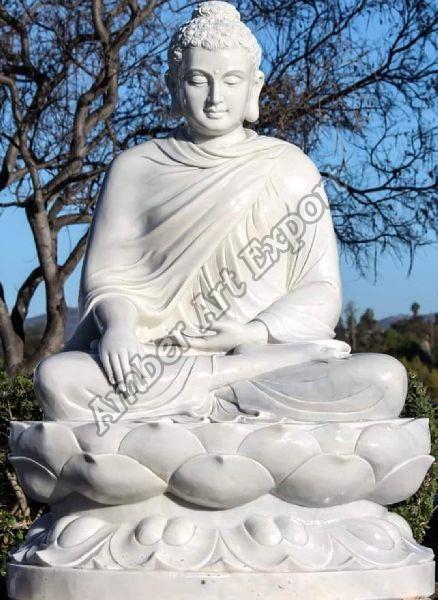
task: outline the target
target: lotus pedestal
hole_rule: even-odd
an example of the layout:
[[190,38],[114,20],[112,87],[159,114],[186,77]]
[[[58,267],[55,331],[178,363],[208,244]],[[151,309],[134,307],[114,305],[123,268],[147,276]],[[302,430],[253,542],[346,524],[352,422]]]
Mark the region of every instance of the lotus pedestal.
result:
[[9,594],[14,600],[120,600],[211,599],[378,600],[432,595],[435,569],[431,551],[417,544],[406,521],[382,506],[406,499],[418,489],[432,461],[427,420],[398,419],[384,422],[330,423],[174,423],[169,420],[113,424],[103,437],[98,435],[94,423],[15,423],[11,435],[11,459],[25,492],[37,500],[49,503],[52,509],[33,525],[22,547],[12,555],[9,570]]

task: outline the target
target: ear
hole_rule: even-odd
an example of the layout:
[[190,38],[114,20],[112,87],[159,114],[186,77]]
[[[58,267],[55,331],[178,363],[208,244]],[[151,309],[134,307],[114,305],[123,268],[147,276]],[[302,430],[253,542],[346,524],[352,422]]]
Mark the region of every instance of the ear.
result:
[[171,96],[171,115],[175,117],[182,116],[182,112],[181,107],[179,96],[178,83],[177,79],[174,74],[169,71],[167,71],[165,75],[165,81]]
[[254,122],[258,120],[259,116],[259,99],[262,87],[263,87],[265,79],[264,73],[258,69],[254,76],[254,82],[249,94],[246,109],[245,120],[249,122]]

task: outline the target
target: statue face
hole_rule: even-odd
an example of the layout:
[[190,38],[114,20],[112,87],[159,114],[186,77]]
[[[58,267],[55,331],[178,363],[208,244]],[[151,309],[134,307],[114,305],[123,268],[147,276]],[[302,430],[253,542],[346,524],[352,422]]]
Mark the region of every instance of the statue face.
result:
[[184,51],[182,63],[180,69],[180,78],[178,84],[178,104],[190,127],[196,132],[207,137],[217,137],[228,133],[241,126],[247,115],[249,105],[258,102],[258,98],[263,82],[263,74],[259,72],[255,73],[248,53],[244,48],[238,48],[222,49],[213,51],[201,48],[191,48]]

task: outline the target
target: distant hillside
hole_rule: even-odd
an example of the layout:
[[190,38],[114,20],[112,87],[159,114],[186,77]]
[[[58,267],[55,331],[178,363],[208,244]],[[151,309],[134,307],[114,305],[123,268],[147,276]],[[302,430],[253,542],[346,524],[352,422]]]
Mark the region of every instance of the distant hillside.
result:
[[[26,320],[25,325],[26,334],[30,337],[36,337],[42,334],[45,324],[45,316],[41,315]],[[76,308],[69,307],[67,314],[66,335],[66,339],[69,339],[72,335],[78,323],[78,309]],[[381,328],[385,330],[392,326],[394,323],[411,318],[412,314],[398,314],[396,315],[392,315],[378,321]],[[424,322],[434,322],[435,318],[435,313],[430,313],[425,315],[419,315]]]
[[[385,318],[378,321],[379,324],[382,329],[385,330],[392,326],[394,323],[412,318],[412,314],[399,314],[397,315],[389,316]],[[435,322],[435,313],[430,313],[425,315],[419,315],[423,322]]]
[[[27,319],[25,322],[25,332],[29,342],[34,338],[38,338],[42,333],[44,329],[46,321],[46,316],[40,315]],[[78,309],[70,307],[67,310],[66,333],[66,339],[69,339],[73,334],[79,320],[78,313]]]

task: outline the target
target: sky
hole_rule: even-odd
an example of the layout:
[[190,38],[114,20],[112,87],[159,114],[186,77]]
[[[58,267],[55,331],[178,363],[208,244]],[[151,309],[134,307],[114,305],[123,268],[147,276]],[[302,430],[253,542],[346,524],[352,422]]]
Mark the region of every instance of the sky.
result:
[[[401,263],[396,261],[388,255],[381,257],[377,265],[377,281],[374,280],[374,272],[371,266],[367,277],[361,277],[354,268],[341,255],[341,268],[344,304],[349,301],[354,301],[359,315],[368,307],[372,307],[378,319],[392,315],[409,313],[411,304],[415,301],[421,305],[420,312],[424,314],[438,311],[438,243],[436,245],[421,249],[417,252],[411,274],[408,277],[408,257]],[[0,281],[4,286],[7,300],[10,306],[20,285],[31,270],[37,264],[34,246],[25,218],[20,209],[9,209],[0,214]],[[68,306],[76,306],[79,284],[80,266],[66,284],[66,295]],[[80,227],[70,227],[68,234],[61,239],[60,248],[60,260],[80,236]],[[44,303],[44,291],[41,286],[35,296],[30,307],[29,316],[34,316],[45,312]]]
[[[420,313],[438,312],[438,244],[417,251],[412,271],[408,277],[409,263],[408,256],[401,262],[396,261],[389,254],[381,256],[377,264],[377,279],[375,279],[374,269],[371,264],[367,277],[359,276],[354,267],[341,256],[341,271],[343,286],[344,305],[350,301],[354,302],[359,316],[368,306],[373,309],[378,319],[397,314],[408,314],[414,300],[420,304]],[[9,209],[0,214],[0,281],[4,286],[7,300],[10,306],[20,285],[31,270],[37,264],[33,242],[25,218],[20,209]],[[66,298],[69,306],[76,306],[79,285],[80,265],[66,283]],[[60,241],[60,261],[69,249],[81,235],[81,229],[77,226],[70,228]],[[31,304],[29,315],[34,316],[45,312],[43,288],[40,286]],[[379,36],[381,30],[376,28],[373,34]],[[179,20],[184,20],[182,13]]]

